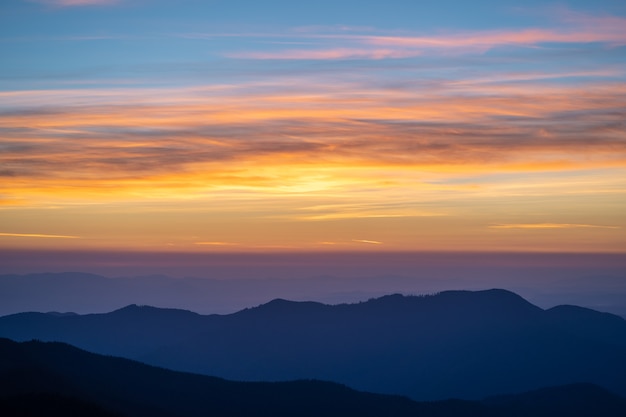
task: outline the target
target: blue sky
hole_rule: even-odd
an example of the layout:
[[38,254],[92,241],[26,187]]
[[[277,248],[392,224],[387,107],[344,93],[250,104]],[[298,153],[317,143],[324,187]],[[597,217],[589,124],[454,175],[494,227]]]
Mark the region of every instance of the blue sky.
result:
[[[515,2],[507,1],[448,1],[426,2],[398,1],[321,1],[308,3],[285,1],[177,1],[123,0],[112,1],[32,0],[7,0],[0,5],[3,23],[0,33],[5,61],[0,72],[3,89],[11,89],[29,82],[48,88],[60,81],[99,80],[141,83],[143,78],[160,83],[181,83],[186,75],[208,83],[226,75],[252,69],[250,63],[228,57],[259,51],[267,52],[301,48],[309,50],[335,43],[341,46],[346,41],[323,39],[329,35],[376,36],[440,36],[502,30],[511,31],[533,28],[572,31],[599,24],[588,19],[626,16],[626,7],[620,1],[575,1],[556,3],[541,1]],[[569,45],[567,49],[555,47],[555,55],[569,54],[557,62],[549,59],[544,65],[570,65],[572,59],[585,68],[581,60],[592,59],[598,64],[623,64],[624,54]],[[283,62],[282,70],[301,70],[301,66],[290,66]],[[517,56],[537,51],[514,51]],[[582,51],[587,53],[583,58],[571,56]],[[529,64],[521,60],[517,65],[522,69]],[[265,63],[255,63],[266,71]]]

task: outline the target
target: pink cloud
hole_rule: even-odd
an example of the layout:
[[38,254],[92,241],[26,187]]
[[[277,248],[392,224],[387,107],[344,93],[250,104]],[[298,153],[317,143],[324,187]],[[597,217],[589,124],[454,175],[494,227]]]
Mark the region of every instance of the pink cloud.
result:
[[115,4],[119,2],[119,0],[31,0],[31,1],[56,7],[71,7],[82,6],[105,5],[110,5]]
[[418,51],[406,51],[387,48],[383,49],[379,48],[375,49],[360,48],[334,48],[330,49],[311,50],[303,49],[294,49],[271,52],[246,52],[230,54],[228,56],[232,58],[257,59],[269,59],[284,60],[288,59],[295,60],[323,60],[346,59],[369,59],[404,58],[418,55]]
[[463,33],[431,37],[406,37],[384,36],[374,36],[362,37],[366,43],[374,45],[396,46],[426,48],[457,49],[463,48],[476,49],[490,49],[494,47],[510,45],[532,46],[544,43],[581,43],[600,42],[618,45],[626,44],[626,19],[615,18],[614,22],[620,21],[622,27],[599,27],[594,30],[579,30],[563,31],[540,29],[528,29],[517,31],[494,31],[470,33]]

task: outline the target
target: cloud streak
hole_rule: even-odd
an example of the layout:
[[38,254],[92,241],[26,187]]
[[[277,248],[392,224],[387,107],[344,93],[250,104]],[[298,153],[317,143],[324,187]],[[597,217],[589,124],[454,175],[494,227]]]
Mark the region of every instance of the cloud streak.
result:
[[62,235],[44,234],[36,234],[14,233],[0,233],[0,237],[10,237],[31,238],[35,238],[58,239],[79,239],[79,236]]
[[620,229],[620,227],[616,226],[595,225],[589,224],[579,224],[557,223],[529,223],[527,224],[502,224],[489,226],[490,228],[495,229],[574,229],[587,228],[610,229]]
[[[614,47],[626,45],[626,18],[610,16],[601,17],[572,13],[560,13],[564,26],[560,28],[528,28],[444,33],[436,35],[403,35],[330,33],[298,32],[282,36],[313,41],[324,44],[315,48],[286,49],[282,50],[229,52],[227,56],[233,58],[275,60],[304,60],[379,59],[410,58],[426,55],[457,55],[482,54],[493,49],[517,47],[534,48],[548,45],[571,46],[596,43]],[[261,38],[269,35],[258,34],[253,36]]]
[[[106,53],[73,65],[31,67],[29,75],[0,78],[0,190],[0,212],[11,230],[32,230],[34,217],[66,226],[67,240],[2,239],[5,245],[71,246],[78,236],[90,236],[76,243],[117,247],[141,246],[150,250],[232,251],[293,249],[368,250],[479,248],[494,250],[536,249],[536,231],[544,230],[539,249],[569,248],[607,250],[626,247],[622,234],[610,231],[624,228],[626,184],[626,66],[622,54],[626,41],[626,18],[614,16],[592,16],[557,10],[550,25],[480,30],[463,29],[425,33],[367,28],[308,27],[276,33],[161,34],[133,29],[132,36],[112,30],[94,34],[50,33],[40,39],[18,34],[10,48],[24,48],[24,54],[49,46],[48,40],[85,40],[55,47],[77,51],[101,37],[117,40]],[[115,3],[113,2],[54,2],[57,7],[76,8]],[[565,230],[581,239],[564,242],[552,231]],[[177,48],[170,63],[165,52],[168,47]],[[553,223],[536,220],[559,219]]]
[[210,246],[235,246],[239,245],[237,243],[225,242],[218,242],[220,241],[214,242],[208,241],[205,241],[201,242],[195,242],[195,245]]
[[[626,166],[626,147],[623,137],[626,91],[621,83],[598,83],[583,85],[510,85],[451,81],[434,87],[428,86],[419,93],[347,83],[321,84],[298,91],[280,92],[280,86],[251,94],[248,89],[209,88],[203,93],[172,89],[137,91],[64,91],[0,93],[7,111],[0,108],[0,132],[3,136],[0,174],[13,179],[0,187],[7,200],[32,193],[61,196],[78,190],[92,196],[119,195],[145,197],[147,192],[157,198],[173,189],[203,190],[234,189],[295,193],[339,189],[374,179],[360,177],[367,169],[398,170],[408,175],[419,170],[451,174],[455,172],[486,173],[495,170],[517,172],[576,170]],[[361,215],[379,216],[386,213],[365,212]]]
[[93,6],[97,6],[112,5],[116,4],[120,2],[120,0],[29,0],[29,1],[52,6],[55,7],[72,7]]

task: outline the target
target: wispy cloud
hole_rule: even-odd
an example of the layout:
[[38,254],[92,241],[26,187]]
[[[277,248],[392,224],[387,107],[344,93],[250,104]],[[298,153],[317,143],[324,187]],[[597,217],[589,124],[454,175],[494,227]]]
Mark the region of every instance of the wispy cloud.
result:
[[[283,84],[268,84],[261,90],[253,86],[215,86],[175,89],[64,90],[0,92],[1,175],[12,178],[0,185],[3,200],[25,200],[47,195],[55,200],[80,194],[86,198],[170,198],[180,192],[206,192],[229,189],[290,194],[343,190],[363,186],[381,188],[400,185],[404,176],[413,178],[416,172],[467,173],[554,171],[626,167],[626,157],[622,137],[626,91],[622,83],[598,82],[583,84],[507,84],[504,76],[502,83],[487,84],[480,79],[446,82],[405,90],[337,81],[328,84],[303,82],[304,88],[285,90]],[[383,217],[429,215],[437,210],[408,208],[376,210],[312,212],[308,217]],[[455,187],[456,192],[471,191],[471,184]],[[367,172],[391,172],[386,179]]]
[[415,217],[436,217],[446,215],[443,212],[429,211],[413,207],[409,204],[395,204],[375,202],[362,202],[358,205],[354,204],[337,204],[307,207],[301,209],[311,213],[294,217],[298,220],[322,221],[329,220],[352,219],[379,219],[392,218]]
[[626,44],[626,30],[622,29],[626,19],[616,19],[611,22],[612,26],[597,27],[593,30],[578,31],[578,28],[566,30],[540,29],[500,30],[477,32],[469,32],[431,37],[409,36],[375,36],[363,37],[364,42],[374,45],[404,46],[431,49],[440,49],[464,51],[477,51],[481,52],[501,46],[534,46],[546,43],[584,43],[599,42],[620,45]]
[[204,241],[200,242],[196,242],[193,244],[197,245],[216,246],[238,246],[238,244],[236,243],[227,242],[213,241]]
[[[626,68],[620,54],[626,42],[626,18],[559,13],[550,25],[535,27],[430,32],[384,31],[371,28],[309,27],[279,33],[155,34],[181,47],[181,55],[191,59],[163,64],[149,51],[91,72],[80,65],[56,78],[56,65],[35,67],[18,84],[5,77],[0,99],[0,211],[12,230],[33,231],[25,211],[56,217],[50,224],[72,224],[71,233],[90,237],[76,242],[113,246],[112,225],[131,240],[198,251],[259,250],[305,246],[330,250],[374,250],[426,247],[435,241],[439,248],[467,247],[484,238],[496,250],[511,236],[533,248],[533,234],[519,231],[571,229],[578,236],[608,236],[602,250],[624,246],[622,234],[608,230],[626,227],[620,211],[626,191],[626,83]],[[22,237],[79,238],[75,236],[4,234],[4,244],[70,245],[74,242],[18,240]],[[66,8],[113,5],[114,1],[46,1],[47,5]],[[49,40],[95,40],[102,36],[57,35]],[[195,64],[197,48],[205,48],[213,57]],[[545,248],[561,233],[543,233]],[[72,223],[77,212],[92,212],[92,217]],[[536,219],[560,219],[569,223],[539,223]],[[93,230],[101,228],[102,243],[95,243]],[[114,33],[106,39],[131,39],[130,35]],[[128,55],[125,42],[119,42],[120,57]],[[315,66],[287,61],[316,60]],[[579,241],[591,247],[593,239]]]
[[349,59],[372,59],[377,60],[391,58],[407,58],[419,55],[419,51],[402,50],[387,48],[353,48],[345,47],[347,48],[313,49],[294,49],[270,52],[248,52],[230,53],[226,55],[231,58],[254,59],[281,60],[326,60]]
[[0,233],[0,237],[13,237],[36,238],[42,238],[65,239],[79,239],[79,236],[62,235],[44,234],[35,234],[13,233]]
[[611,229],[620,229],[620,227],[616,226],[597,225],[587,224],[580,224],[558,223],[524,223],[520,224],[504,224],[492,225],[488,228],[499,229],[573,229],[588,228]]
[[[307,46],[306,48],[265,51],[244,51],[227,53],[227,56],[235,58],[277,60],[318,60],[407,58],[425,55],[456,55],[481,54],[496,48],[525,47],[537,47],[548,44],[567,45],[597,43],[613,46],[626,45],[626,18],[614,16],[592,16],[579,13],[565,11],[556,14],[557,19],[556,28],[529,28],[475,31],[461,31],[429,35],[408,34],[402,35],[376,33],[360,34],[340,32],[325,33],[322,28],[300,31],[281,36],[286,38],[315,40],[319,45],[314,48]],[[251,37],[276,37],[280,35],[251,34]]]
[[29,1],[52,6],[57,7],[76,7],[85,6],[108,5],[118,4],[121,0],[27,0]]

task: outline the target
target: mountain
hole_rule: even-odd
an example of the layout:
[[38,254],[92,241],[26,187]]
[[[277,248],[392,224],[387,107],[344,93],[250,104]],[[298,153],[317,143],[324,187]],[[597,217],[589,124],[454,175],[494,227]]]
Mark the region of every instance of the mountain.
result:
[[74,311],[82,314],[109,311],[131,304],[152,305],[175,308],[183,308],[203,313],[231,313],[250,306],[257,305],[277,297],[312,300],[328,303],[354,302],[387,294],[391,291],[404,292],[418,292],[441,290],[426,279],[392,276],[349,278],[318,276],[314,274],[309,278],[278,277],[256,278],[228,277],[227,271],[220,271],[217,278],[175,278],[159,275],[111,278],[94,274],[77,272],[45,273],[18,275],[0,274],[0,316],[27,311]]
[[124,415],[104,408],[93,402],[58,394],[54,392],[29,392],[20,394],[3,396],[0,393],[0,415],[14,417],[68,416],[75,417],[124,417]]
[[573,384],[565,386],[549,387],[514,395],[506,395],[488,398],[482,401],[482,404],[487,405],[497,412],[515,416],[549,417],[560,416],[616,416],[622,413],[626,400],[592,384]]
[[225,417],[340,416],[440,417],[453,415],[459,417],[539,417],[556,415],[618,417],[626,416],[626,400],[594,385],[584,384],[549,388],[527,393],[497,397],[477,402],[454,400],[434,402],[415,402],[403,397],[357,392],[339,384],[317,381],[297,381],[276,383],[258,382],[235,382],[213,377],[175,372],[124,359],[88,353],[66,344],[47,342],[16,342],[0,338],[0,415],[25,417],[45,415],[59,415],[79,417],[178,417],[221,416]]
[[[317,381],[301,381],[277,383],[256,383],[234,382],[212,377],[176,372],[149,366],[129,360],[92,354],[65,344],[34,342],[17,343],[0,338],[0,407],[8,402],[15,403],[15,398],[39,396],[35,401],[64,399],[71,402],[70,406],[100,407],[110,413],[116,412],[128,416],[168,417],[173,416],[301,416],[394,416],[439,415],[428,412],[432,407],[438,412],[447,410],[447,402],[436,406],[415,403],[405,398],[358,392],[337,384]],[[470,404],[471,408],[481,407]],[[453,402],[451,407],[459,407]]]
[[[119,277],[112,278],[94,274],[77,272],[40,273],[19,275],[3,273],[3,257],[9,262],[7,253],[0,253],[0,316],[28,311],[71,311],[82,314],[111,311],[130,304],[149,305],[190,310],[205,314],[215,313],[227,314],[277,298],[323,302],[327,304],[352,303],[393,293],[418,294],[433,293],[460,288],[471,290],[489,289],[497,282],[542,307],[564,304],[578,305],[626,317],[626,271],[623,260],[601,258],[607,269],[576,267],[577,259],[572,255],[557,261],[564,268],[532,267],[533,260],[509,255],[501,255],[511,263],[508,268],[497,267],[503,260],[493,254],[482,260],[495,265],[478,267],[476,255],[459,254],[460,260],[448,254],[412,254],[410,259],[399,255],[394,263],[399,269],[391,267],[389,260],[382,265],[369,255],[359,255],[350,261],[361,273],[352,273],[323,256],[310,259],[304,265],[294,258],[295,265],[282,258],[259,258],[262,267],[254,268],[240,263],[238,256],[227,261],[220,255],[219,263],[232,262],[231,267],[209,268],[195,273],[203,278],[174,278],[162,275]],[[466,262],[471,262],[469,267],[460,266]],[[340,275],[326,275],[331,271]]]
[[133,305],[107,314],[71,315],[25,313],[0,318],[0,336],[20,341],[34,339],[63,341],[93,352],[121,356],[172,369],[246,381],[282,381],[298,379],[315,379],[333,381],[364,391],[405,395],[417,400],[436,400],[449,398],[480,399],[493,394],[527,391],[544,387],[586,382],[595,384],[626,396],[626,321],[618,316],[572,306],[563,306],[545,310],[504,289],[483,291],[449,291],[429,296],[387,296],[355,304],[328,305],[312,302],[294,302],[280,299],[232,314],[204,316],[181,310],[160,309]]

